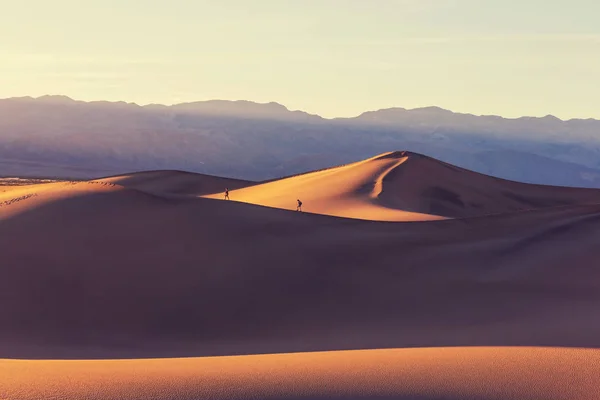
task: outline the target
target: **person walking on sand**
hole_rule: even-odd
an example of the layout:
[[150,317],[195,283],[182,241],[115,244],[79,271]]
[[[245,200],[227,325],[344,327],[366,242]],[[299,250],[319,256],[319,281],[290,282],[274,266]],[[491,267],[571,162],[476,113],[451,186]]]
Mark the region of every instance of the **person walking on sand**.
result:
[[302,203],[298,198],[297,200],[297,207],[296,211],[302,211]]
[[229,197],[229,191],[227,187],[225,190],[225,192],[224,199],[227,200],[231,199]]

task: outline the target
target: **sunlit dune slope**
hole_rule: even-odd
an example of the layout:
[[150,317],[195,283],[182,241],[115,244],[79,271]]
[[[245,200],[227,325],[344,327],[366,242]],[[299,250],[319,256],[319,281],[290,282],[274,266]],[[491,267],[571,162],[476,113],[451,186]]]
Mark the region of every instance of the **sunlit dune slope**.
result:
[[[233,200],[279,208],[295,210],[297,205],[296,200],[300,199],[303,203],[303,211],[327,215],[372,220],[397,221],[434,220],[442,217],[416,212],[408,212],[403,210],[400,204],[384,205],[378,200],[384,189],[383,182],[388,174],[408,159],[399,153],[390,153],[352,164],[303,174],[233,191],[229,196]],[[220,192],[206,197],[215,198],[224,198]]]
[[510,348],[437,348],[308,353],[209,358],[89,361],[22,361],[0,360],[0,397],[14,400],[44,399],[77,400],[124,399],[231,400],[253,399],[304,400],[330,399],[349,400],[386,399],[407,400],[514,400],[533,399],[556,400],[596,400],[600,391],[600,349]]
[[[29,211],[54,202],[92,194],[112,193],[111,192],[124,190],[123,187],[108,182],[90,181],[63,181],[59,182],[33,185],[13,186],[6,187],[6,190],[0,190],[0,221],[16,214]],[[142,198],[149,195],[139,192],[128,192],[124,195],[136,196]],[[58,220],[61,216],[56,216]]]
[[49,184],[59,182],[63,182],[64,180],[37,179],[37,178],[0,178],[0,196],[2,196],[9,192],[16,190],[20,190],[27,187],[42,187],[39,185]]
[[597,233],[600,228],[600,206],[568,206],[490,217],[411,224],[396,224],[332,217],[195,197],[160,197],[106,183],[48,184],[35,195],[0,207],[0,357],[85,358],[216,355],[388,347],[499,345],[600,346],[600,323],[595,316],[600,306]]
[[[588,203],[600,203],[600,190],[557,187],[524,184],[495,178],[459,168],[418,154],[406,152],[391,152],[363,161],[343,166],[277,180],[234,191],[230,195],[232,200],[285,209],[296,209],[296,198],[301,200],[305,211],[322,214],[363,219],[395,221],[428,220],[445,217],[460,218],[553,206]],[[221,192],[206,197],[222,198]]]
[[19,186],[15,185],[0,185],[0,196],[3,196],[9,192],[15,191],[16,190],[20,190],[25,187],[30,185],[23,185]]
[[97,181],[114,183],[126,187],[152,193],[187,195],[201,195],[224,191],[227,187],[231,190],[250,186],[255,184],[255,182],[220,177],[187,172],[166,170],[167,171],[148,171],[97,179]]

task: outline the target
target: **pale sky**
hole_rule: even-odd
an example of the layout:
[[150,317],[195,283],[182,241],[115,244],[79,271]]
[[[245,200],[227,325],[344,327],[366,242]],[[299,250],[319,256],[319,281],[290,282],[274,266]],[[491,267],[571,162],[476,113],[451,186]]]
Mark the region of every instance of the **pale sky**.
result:
[[600,118],[600,0],[137,0],[0,0],[0,98],[62,94],[81,100],[123,100],[141,104],[182,102],[212,99],[243,99],[261,102],[277,101],[293,109],[300,109],[327,117],[357,115],[363,111],[396,106],[410,108],[435,105],[455,111],[511,117],[555,115],[562,118]]

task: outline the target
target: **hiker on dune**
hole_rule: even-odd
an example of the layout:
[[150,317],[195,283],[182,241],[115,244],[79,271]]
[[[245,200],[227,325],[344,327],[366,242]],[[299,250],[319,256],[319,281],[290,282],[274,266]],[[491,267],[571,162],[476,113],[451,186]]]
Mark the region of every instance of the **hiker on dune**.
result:
[[298,198],[297,200],[297,207],[296,211],[302,211],[302,203]]
[[227,200],[229,200],[229,191],[227,187],[225,190],[225,192],[224,199]]

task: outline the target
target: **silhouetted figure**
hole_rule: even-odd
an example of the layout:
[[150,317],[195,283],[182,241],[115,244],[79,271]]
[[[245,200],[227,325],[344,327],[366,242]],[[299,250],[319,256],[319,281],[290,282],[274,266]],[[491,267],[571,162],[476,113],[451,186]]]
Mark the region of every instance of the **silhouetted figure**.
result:
[[224,199],[227,200],[231,199],[229,197],[229,191],[226,187],[225,192]]
[[297,207],[296,211],[302,211],[302,203],[298,198],[297,200]]

